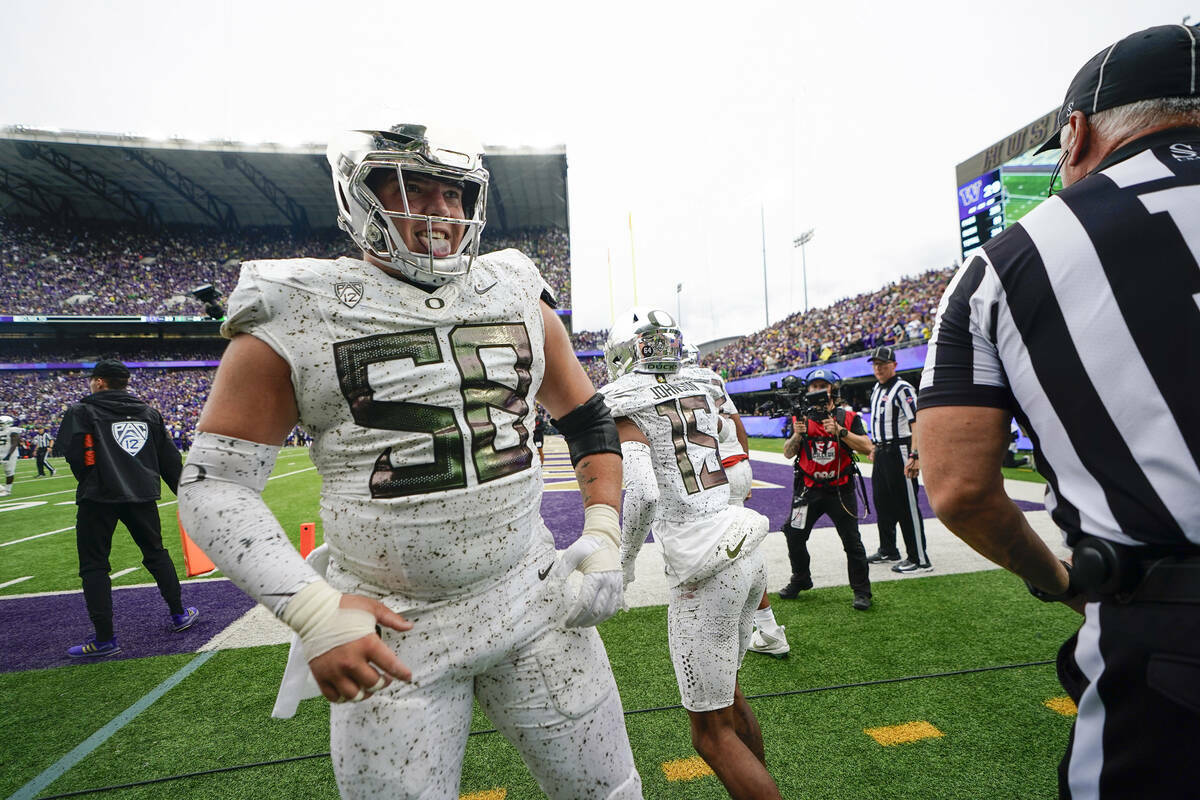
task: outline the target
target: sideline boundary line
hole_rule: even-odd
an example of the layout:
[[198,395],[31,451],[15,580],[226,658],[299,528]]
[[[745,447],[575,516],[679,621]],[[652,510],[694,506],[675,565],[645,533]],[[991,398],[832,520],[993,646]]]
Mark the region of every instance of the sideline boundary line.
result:
[[11,795],[7,800],[33,800],[40,791],[55,781],[83,760],[128,723],[206,662],[215,653],[207,652],[198,655],[152,690],[41,773]]

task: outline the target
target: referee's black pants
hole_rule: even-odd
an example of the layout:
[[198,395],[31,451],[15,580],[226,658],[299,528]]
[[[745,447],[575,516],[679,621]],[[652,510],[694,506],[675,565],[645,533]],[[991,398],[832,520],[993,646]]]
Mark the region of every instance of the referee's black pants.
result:
[[1129,602],[1103,601],[1087,605],[1085,624],[1059,650],[1057,675],[1078,708],[1067,749],[1059,767],[1059,798],[1077,800],[1111,800],[1131,798],[1193,798],[1200,795],[1196,769],[1196,746],[1200,739],[1200,596],[1189,602]]
[[35,454],[37,473],[38,476],[44,476],[46,468],[53,477],[56,471],[53,466],[46,461],[47,447],[37,447]]
[[875,455],[872,473],[872,493],[877,515],[879,535],[879,553],[891,556],[898,555],[896,540],[896,525],[899,524],[907,552],[907,558],[910,562],[923,565],[929,563],[923,521],[917,500],[918,494],[917,479],[905,477],[904,469],[910,450],[909,444],[893,443],[883,443],[875,445]]
[[849,583],[856,596],[871,597],[868,562],[858,526],[856,497],[852,480],[843,485],[825,490],[805,488],[794,495],[790,520],[781,527],[785,535],[792,572],[792,581],[801,584],[811,582],[810,554],[807,549],[807,543],[816,520],[827,514],[835,526],[847,557]]
[[161,594],[173,614],[183,614],[180,583],[171,557],[162,544],[160,518],[156,502],[126,503],[104,503],[78,499],[76,531],[80,570],[85,601],[98,641],[108,641],[114,637],[109,556],[117,521],[124,523],[143,555],[142,563],[155,579]]

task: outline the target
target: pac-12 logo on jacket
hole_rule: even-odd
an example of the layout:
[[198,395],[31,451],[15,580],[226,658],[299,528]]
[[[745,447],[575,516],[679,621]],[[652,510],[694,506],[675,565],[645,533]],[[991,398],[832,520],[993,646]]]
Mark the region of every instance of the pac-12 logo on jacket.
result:
[[112,431],[114,439],[121,448],[131,456],[136,456],[148,439],[148,426],[146,422],[138,421],[122,421],[112,423]]
[[363,282],[339,282],[334,284],[334,288],[335,294],[342,303],[351,308],[357,305],[363,297]]

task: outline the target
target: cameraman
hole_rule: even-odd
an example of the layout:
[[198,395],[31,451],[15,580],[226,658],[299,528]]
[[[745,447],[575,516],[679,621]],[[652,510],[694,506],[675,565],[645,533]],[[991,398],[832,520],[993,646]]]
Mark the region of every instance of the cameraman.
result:
[[787,542],[792,571],[791,581],[778,595],[788,600],[813,586],[807,542],[815,521],[825,513],[833,521],[847,556],[849,582],[854,594],[853,609],[866,611],[872,603],[867,560],[858,526],[857,505],[852,479],[857,470],[850,451],[871,454],[872,447],[860,417],[853,411],[836,407],[840,377],[830,369],[818,368],[807,376],[803,418],[792,417],[793,434],[784,445],[784,457],[794,458],[794,487],[790,520],[782,526]]

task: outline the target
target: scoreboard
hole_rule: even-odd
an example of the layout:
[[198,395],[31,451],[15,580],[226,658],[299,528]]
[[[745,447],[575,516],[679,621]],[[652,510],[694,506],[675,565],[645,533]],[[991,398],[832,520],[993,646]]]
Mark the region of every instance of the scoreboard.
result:
[[963,263],[967,261],[974,252],[1045,200],[1048,195],[1049,181],[1058,157],[1057,150],[1038,155],[1032,152],[1041,145],[1055,128],[1057,113],[1056,108],[958,165],[956,169],[960,247]]
[[960,235],[961,247],[964,263],[968,254],[1004,230],[1005,224],[1003,187],[1000,170],[994,170],[959,187],[958,195]]

